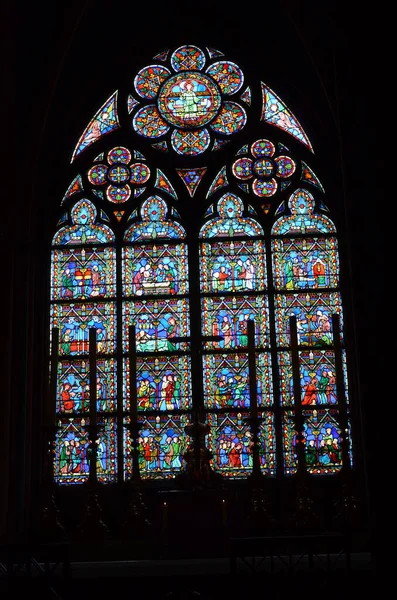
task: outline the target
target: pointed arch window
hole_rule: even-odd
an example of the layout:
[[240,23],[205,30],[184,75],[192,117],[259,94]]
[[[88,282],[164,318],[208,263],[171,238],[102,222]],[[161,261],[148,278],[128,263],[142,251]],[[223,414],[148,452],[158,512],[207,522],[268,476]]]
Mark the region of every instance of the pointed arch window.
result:
[[[83,197],[60,218],[58,232],[53,238],[51,276],[51,328],[58,327],[60,335],[57,398],[56,408],[58,424],[54,470],[56,482],[63,484],[85,483],[89,476],[89,418],[90,408],[89,329],[95,326],[97,338],[97,407],[99,429],[96,467],[98,480],[104,484],[130,477],[132,471],[129,435],[126,428],[130,412],[129,325],[136,325],[137,376],[136,387],[139,417],[142,423],[139,440],[141,477],[163,479],[173,477],[181,470],[186,442],[185,427],[191,405],[191,361],[188,343],[173,342],[173,337],[186,337],[190,334],[188,260],[185,229],[175,218],[180,215],[158,194],[149,195],[145,198],[124,223],[124,211],[113,211],[112,218],[117,234],[109,227],[109,211],[97,208],[93,202]],[[106,194],[108,201],[113,202],[111,179],[124,174],[110,169],[115,165],[127,170],[130,183],[143,184],[150,178],[150,168],[142,162],[130,165],[132,154],[126,147],[115,147],[108,154],[108,165],[94,164],[87,172],[87,180],[93,185],[92,192],[101,199],[98,188],[107,185]],[[176,197],[172,186],[161,171],[157,171],[153,183]],[[74,194],[83,194],[83,180],[80,176],[74,180],[78,185],[69,186],[64,201]],[[131,196],[130,184],[124,182],[124,189]],[[146,188],[135,187],[139,197]],[[143,160],[143,155],[134,151],[134,157]],[[103,161],[103,155],[93,162]]]
[[[134,323],[136,331],[137,370],[137,389],[138,411],[143,424],[139,439],[141,463],[140,470],[143,478],[165,478],[172,477],[181,470],[186,439],[184,428],[187,423],[187,412],[191,405],[191,373],[190,358],[186,343],[172,341],[177,337],[186,337],[190,334],[189,310],[187,294],[189,290],[188,273],[188,259],[185,231],[179,223],[167,219],[167,204],[159,195],[150,197],[142,203],[140,220],[133,223],[125,232],[122,256],[123,305],[122,309],[123,335],[123,351],[128,353],[128,326]],[[126,412],[130,407],[129,358],[124,358],[123,383]],[[125,460],[126,476],[131,472],[130,451]],[[126,450],[130,446],[126,438]]]
[[339,315],[345,390],[347,389],[346,360],[344,345],[342,306],[339,288],[339,260],[335,226],[329,217],[315,211],[315,202],[312,194],[300,188],[291,195],[288,204],[291,214],[278,218],[272,229],[272,253],[275,288],[275,319],[281,394],[280,398],[283,411],[283,425],[284,467],[287,474],[295,472],[297,466],[296,433],[292,416],[292,408],[295,404],[289,323],[290,316],[296,317],[299,354],[300,400],[304,422],[305,458],[307,471],[314,474],[334,473],[342,468],[342,435],[336,379],[335,347],[333,337],[332,315]]
[[[250,405],[249,391],[247,322],[250,318],[255,324],[255,345],[258,351],[256,357],[258,375],[258,405],[264,410],[272,406],[271,361],[269,351],[269,319],[265,247],[262,226],[252,217],[244,215],[244,204],[236,194],[226,193],[217,203],[218,217],[208,220],[200,232],[200,280],[202,296],[202,335],[220,335],[224,338],[218,342],[207,342],[203,358],[204,393],[210,428],[210,443],[214,458],[214,468],[226,476],[237,478],[246,476],[252,469],[252,442],[250,429],[247,422]],[[263,411],[261,466],[264,471],[273,475],[275,460],[273,413],[267,409]]]
[[[267,476],[293,475],[297,471],[296,412],[298,404],[302,411],[306,470],[312,475],[332,475],[343,468],[342,441],[350,427],[350,406],[336,230],[323,200],[325,191],[310,165],[312,143],[293,113],[268,86],[247,81],[241,68],[217,50],[189,45],[157,54],[149,65],[137,72],[127,96],[115,91],[95,115],[79,139],[71,160],[74,172],[61,203],[62,210],[52,242],[50,327],[59,329],[56,402],[57,432],[54,478],[60,484],[85,483],[89,477],[88,442],[90,378],[88,329],[95,327],[97,343],[97,477],[103,484],[130,478],[132,471],[128,422],[131,406],[129,327],[135,325],[137,411],[142,425],[139,436],[139,466],[143,479],[170,480],[184,467],[185,427],[197,407],[192,404],[203,391],[203,409],[210,429],[208,444],[213,454],[213,468],[229,479],[245,478],[252,470],[252,439],[247,419],[250,409],[248,361],[247,320],[254,320],[258,407],[260,412],[260,467]],[[297,380],[289,317],[296,317],[298,374]],[[202,336],[222,336],[220,341],[204,341],[198,354],[191,349],[197,331]],[[335,345],[332,315],[339,315],[340,339]],[[342,381],[337,385],[338,351],[341,355]],[[132,136],[138,150],[128,148]],[[239,137],[241,145],[230,144]],[[146,147],[152,159],[148,165]],[[197,385],[197,371],[203,384]],[[255,110],[262,103],[260,116]]]
[[59,360],[57,370],[57,391],[56,408],[59,426],[56,443],[55,478],[58,483],[85,483],[88,479],[88,439],[90,382],[89,355],[89,328],[95,328],[96,332],[98,360],[97,365],[97,401],[98,419],[102,432],[98,445],[97,475],[99,481],[108,483],[116,480],[117,466],[116,412],[117,384],[116,271],[115,237],[110,227],[99,219],[94,204],[86,199],[81,199],[70,210],[70,224],[63,226],[53,238],[51,277],[51,328],[59,328]]

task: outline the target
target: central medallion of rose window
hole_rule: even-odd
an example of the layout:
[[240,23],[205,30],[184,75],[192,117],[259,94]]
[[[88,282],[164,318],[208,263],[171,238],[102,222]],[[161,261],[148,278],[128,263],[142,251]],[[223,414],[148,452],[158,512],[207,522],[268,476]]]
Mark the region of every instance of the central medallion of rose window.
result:
[[221,105],[221,97],[219,89],[216,83],[209,77],[201,73],[190,71],[185,71],[168,79],[164,84],[159,93],[158,102],[158,108],[163,118],[170,123],[181,128],[197,128],[205,125],[213,119],[217,114]]

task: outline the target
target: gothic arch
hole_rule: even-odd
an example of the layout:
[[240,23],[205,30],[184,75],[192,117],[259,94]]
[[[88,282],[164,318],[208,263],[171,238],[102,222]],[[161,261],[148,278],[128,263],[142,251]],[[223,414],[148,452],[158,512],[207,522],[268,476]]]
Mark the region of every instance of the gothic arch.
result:
[[[52,257],[51,326],[60,328],[60,345],[56,409],[59,427],[56,448],[55,478],[59,483],[84,482],[91,468],[86,453],[88,408],[83,397],[90,393],[88,328],[97,329],[98,374],[96,382],[98,420],[102,428],[98,438],[97,475],[101,481],[121,481],[132,476],[128,434],[123,431],[132,411],[128,326],[136,327],[137,413],[144,422],[139,435],[141,470],[148,479],[171,479],[184,467],[185,425],[200,406],[209,422],[213,468],[231,478],[246,477],[252,467],[252,443],[246,419],[250,410],[246,320],[255,320],[259,403],[263,420],[260,439],[262,469],[268,475],[296,473],[298,460],[296,412],[300,406],[306,470],[313,475],[331,475],[352,459],[341,452],[348,419],[345,408],[348,385],[339,279],[339,259],[335,227],[329,216],[325,190],[310,164],[314,146],[296,117],[275,91],[264,83],[245,76],[243,70],[219,49],[184,44],[156,54],[146,67],[138,69],[131,84],[111,93],[80,135],[71,157],[71,182],[64,193]],[[297,318],[299,377],[293,386],[293,358],[289,317]],[[340,316],[343,373],[338,373],[331,317]],[[205,342],[205,336],[222,336],[222,341]]]

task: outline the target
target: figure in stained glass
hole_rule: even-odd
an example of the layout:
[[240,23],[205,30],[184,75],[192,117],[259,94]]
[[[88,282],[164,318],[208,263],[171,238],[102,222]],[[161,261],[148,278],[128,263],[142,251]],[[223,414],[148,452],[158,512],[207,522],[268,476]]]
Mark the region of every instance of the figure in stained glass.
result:
[[174,477],[177,472],[181,470],[183,462],[183,453],[185,449],[185,435],[181,432],[187,419],[182,415],[171,419],[170,417],[164,416],[149,417],[145,420],[138,440],[141,474],[144,479],[149,478],[154,478],[154,479]]
[[61,446],[59,460],[59,470],[62,475],[84,473],[88,473],[87,452],[87,441],[76,436],[77,437],[70,437],[64,440]]
[[[333,410],[324,409],[314,410],[311,411],[303,410],[304,422],[304,430],[303,440],[305,448],[305,461],[308,472],[317,475],[336,473],[341,469],[342,463],[341,440],[341,431],[338,423],[336,419],[337,413],[334,408]],[[283,429],[285,434],[290,431],[285,437],[286,463],[287,469],[292,468],[296,465],[298,460],[297,451],[297,437],[291,420],[288,428]]]
[[329,422],[324,424],[321,428],[319,433],[313,426],[312,423],[306,425],[305,430],[306,443],[305,454],[306,463],[308,468],[314,468],[318,465],[323,466],[340,466],[342,460],[340,444],[340,435],[334,424]]
[[166,352],[178,349],[179,344],[173,343],[173,338],[177,336],[184,336],[188,335],[188,312],[185,300],[182,299],[178,300],[166,300],[139,302],[126,302],[124,306],[125,324],[125,332],[127,329],[128,325],[134,322],[136,326],[136,339],[137,351],[142,352]]
[[336,287],[338,266],[337,245],[335,238],[315,237],[305,238],[280,238],[272,240],[274,270],[277,287],[284,288],[288,290],[311,288],[316,289],[328,287]]
[[[252,471],[253,463],[253,442],[252,435],[246,422],[248,415],[247,411],[235,414],[208,414],[210,429],[210,446],[214,454],[214,463],[215,469],[221,472],[227,477],[237,478],[246,477],[248,473]],[[274,467],[273,448],[273,428],[268,414],[264,421],[265,425],[261,427],[259,435],[259,460],[261,469],[267,471]]]
[[132,285],[131,290],[134,295],[140,296],[146,294],[168,293],[173,296],[179,292],[178,277],[176,262],[168,257],[164,258],[161,263],[156,256],[152,261],[144,256],[133,265],[133,272],[131,280]]
[[[207,408],[228,408],[233,409],[250,407],[248,355],[243,353],[217,354],[210,353],[204,357],[204,391]],[[258,353],[256,357],[257,369],[257,405],[272,404],[272,388],[270,374],[270,365],[269,356],[265,353]]]
[[195,72],[184,72],[173,76],[165,83],[159,95],[158,104],[160,113],[166,121],[179,127],[199,127],[208,123],[217,113],[221,104],[221,97],[219,89],[215,82],[210,78],[203,74]]
[[[98,297],[107,295],[107,290],[106,279],[111,285],[110,293],[112,293],[114,288],[114,281],[115,277],[112,250],[106,249],[103,251],[99,251],[91,253],[87,253],[83,250],[72,253],[65,252],[59,253],[56,250],[53,257],[55,285],[59,282],[55,281],[61,276],[61,285],[60,296],[64,299]],[[56,289],[54,289],[55,297],[59,297]],[[60,272],[58,268],[64,265],[64,267]]]
[[[276,473],[275,445],[285,461],[276,467],[294,475],[297,469],[295,406],[297,400],[292,363],[290,316],[297,318],[300,400],[303,415],[306,471],[312,474],[334,474],[342,465],[335,350],[333,336],[333,314],[340,317],[340,343],[344,343],[342,304],[339,292],[339,262],[336,230],[319,195],[325,191],[310,167],[278,141],[278,136],[292,135],[312,151],[311,144],[299,122],[279,97],[262,83],[262,112],[255,114],[259,104],[254,83],[246,82],[242,70],[216,50],[184,46],[157,55],[155,62],[134,73],[135,99],[126,93],[121,104],[129,115],[126,136],[107,146],[105,135],[119,128],[117,91],[101,107],[81,136],[72,157],[82,162],[64,197],[63,213],[53,239],[51,271],[51,327],[59,328],[59,358],[57,371],[56,404],[60,427],[55,446],[54,477],[59,484],[86,483],[89,477],[90,455],[87,423],[90,409],[89,331],[94,327],[97,341],[96,385],[99,434],[96,440],[96,468],[99,482],[119,481],[118,452],[124,451],[122,477],[127,480],[132,474],[131,441],[127,427],[135,388],[141,429],[138,441],[140,471],[143,479],[161,480],[174,478],[184,466],[185,426],[197,407],[190,373],[202,367],[205,419],[211,427],[207,442],[213,454],[213,468],[228,478],[246,478],[253,470],[253,438],[247,421],[250,407],[250,378],[247,321],[254,321],[256,380],[256,402],[260,410],[259,461],[261,470],[272,477]],[[255,131],[254,117],[275,134],[274,140],[251,138],[232,158],[233,135],[248,125]],[[137,150],[129,150],[125,145],[132,129],[142,143],[163,151],[162,172]],[[175,339],[190,337],[190,318],[194,319],[202,336],[217,336],[215,340],[204,340],[198,364],[189,342]],[[101,152],[90,165],[80,153],[100,139]],[[130,325],[135,325],[136,368],[130,368]],[[102,211],[107,201],[125,204],[125,211]],[[206,153],[210,156],[211,149],[218,151],[206,167],[194,167]],[[197,299],[189,288],[189,279],[197,276]],[[342,349],[345,390],[347,386],[346,359]],[[283,202],[272,207],[272,197],[278,193]],[[271,230],[267,248],[263,223]],[[238,187],[248,196],[244,200],[234,193]],[[230,161],[219,156],[230,148]],[[116,441],[116,423],[123,437]],[[136,381],[130,382],[131,373],[136,373]],[[279,378],[273,389],[273,374]],[[286,187],[292,190],[287,202]],[[270,229],[271,213],[276,216]]]
[[[66,413],[87,412],[89,409],[90,389],[89,382],[89,362],[87,358],[80,360],[62,360],[58,367],[57,392],[57,407],[59,412]],[[116,365],[114,359],[104,360],[100,358],[97,362],[97,411],[113,410],[116,393]]]
[[147,378],[141,378],[138,382],[137,389],[137,393],[138,407],[144,409],[152,409],[156,408],[156,395],[155,384]]
[[116,90],[105,103],[90,122],[83,133],[78,142],[72,156],[71,163],[85,149],[104,135],[120,127],[119,123],[117,109],[117,99],[118,93]]
[[138,377],[137,382],[137,388],[138,406],[140,410],[165,410],[186,409],[189,405],[191,396],[190,389],[190,369],[187,357],[182,355],[177,356],[173,355],[160,357],[139,359],[137,366]]
[[199,108],[198,105],[206,105],[206,101],[198,98],[194,90],[194,86],[192,81],[186,80],[184,87],[182,81],[180,85],[181,91],[179,98],[179,101],[181,105],[181,113],[183,114],[183,118],[186,119],[194,118],[195,114],[197,113]]
[[213,385],[215,405],[216,408],[249,408],[249,394],[248,381],[247,377],[225,371],[219,374]]

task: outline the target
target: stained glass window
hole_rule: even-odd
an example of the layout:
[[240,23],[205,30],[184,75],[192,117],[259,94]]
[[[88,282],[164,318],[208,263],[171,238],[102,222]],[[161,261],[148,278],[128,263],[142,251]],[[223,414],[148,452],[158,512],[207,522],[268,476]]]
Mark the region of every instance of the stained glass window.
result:
[[[266,84],[249,80],[235,59],[211,48],[185,45],[158,53],[131,76],[124,95],[115,91],[91,120],[73,150],[73,170],[67,175],[51,251],[50,329],[59,329],[55,405],[57,426],[54,477],[62,485],[87,483],[95,454],[97,479],[104,484],[128,479],[133,471],[129,425],[135,400],[139,423],[138,452],[141,477],[156,481],[171,480],[186,467],[184,454],[189,442],[185,430],[195,414],[198,393],[203,396],[204,417],[209,427],[206,443],[212,454],[212,467],[227,479],[244,479],[253,469],[253,439],[249,421],[251,406],[247,321],[253,320],[256,370],[256,401],[259,413],[259,464],[265,476],[293,476],[298,470],[297,413],[300,409],[305,449],[305,469],[313,475],[332,475],[342,469],[342,440],[350,426],[350,401],[337,234],[323,186],[310,164],[311,143],[291,109]],[[93,456],[90,441],[90,385],[96,382],[97,437]],[[90,333],[93,327],[96,333],[95,374],[91,373]],[[200,353],[192,351],[193,330],[213,340],[202,340]],[[296,345],[291,338],[291,316],[296,318]],[[135,325],[135,349],[130,348],[130,326]],[[260,116],[250,108],[263,106]],[[337,340],[334,325],[339,322]]]
[[221,336],[221,341],[206,342],[203,358],[204,394],[211,433],[210,437],[211,451],[215,454],[214,468],[227,477],[244,477],[252,468],[252,439],[247,421],[250,405],[249,389],[247,320],[255,321],[255,344],[258,349],[256,357],[258,368],[258,404],[271,410],[263,412],[265,425],[261,430],[262,468],[270,472],[274,467],[274,435],[273,431],[271,361],[269,351],[269,318],[265,250],[262,227],[255,219],[244,215],[243,201],[233,193],[225,193],[217,203],[218,217],[208,219],[200,231],[200,286],[202,294],[202,335]]
[[223,142],[222,135],[231,136],[242,131],[247,121],[247,114],[240,101],[250,105],[251,99],[249,87],[241,97],[236,94],[243,87],[244,75],[238,64],[228,60],[214,60],[223,54],[210,49],[203,50],[195,46],[187,45],[176,49],[168,58],[168,54],[161,54],[156,57],[167,64],[151,64],[140,70],[134,80],[134,88],[137,98],[128,95],[128,109],[131,114],[140,101],[146,104],[135,111],[132,121],[133,128],[138,135],[154,141],[152,147],[163,151],[168,149],[167,138],[171,149],[181,156],[197,156],[205,153],[212,143],[213,150],[222,146]]
[[[142,202],[139,211],[133,211],[125,229],[119,262],[117,258],[116,238],[110,227],[101,221],[110,221],[103,209],[99,214],[94,204],[85,197],[69,208],[70,224],[62,226],[53,238],[51,277],[51,328],[56,327],[60,332],[56,406],[58,425],[54,471],[58,483],[85,483],[89,473],[89,407],[90,393],[89,329],[95,326],[97,345],[97,406],[99,431],[96,468],[98,480],[104,482],[116,480],[117,474],[130,472],[129,434],[125,428],[130,410],[129,349],[128,326],[134,323],[136,330],[137,372],[136,391],[139,415],[142,412],[143,423],[139,440],[144,456],[152,456],[142,464],[142,477],[172,478],[182,467],[184,449],[186,445],[184,427],[188,421],[188,410],[191,406],[191,366],[187,344],[172,342],[175,336],[189,334],[188,271],[188,255],[183,226],[169,215],[178,211],[169,208],[166,201],[156,193]],[[129,166],[132,154],[127,148],[117,147],[108,152],[108,164],[130,168],[129,181],[136,175]],[[154,186],[166,185],[168,193],[176,196],[171,184],[160,171]],[[117,456],[117,430],[126,449],[121,456]],[[98,181],[92,177],[93,167],[87,171],[88,182],[97,187]],[[118,272],[121,276],[121,304],[116,301],[118,294]],[[147,173],[151,173],[144,163],[137,163]],[[115,213],[118,223],[122,219]]]
[[297,463],[296,440],[297,436],[291,407],[296,403],[293,377],[289,317],[296,316],[299,365],[299,402],[302,407],[304,427],[305,460],[307,471],[313,474],[336,473],[342,468],[342,430],[338,406],[341,400],[338,396],[336,382],[336,359],[332,315],[337,314],[339,318],[342,353],[344,388],[348,389],[343,323],[342,304],[339,289],[339,257],[335,228],[331,220],[315,210],[314,198],[308,191],[298,188],[290,197],[288,203],[290,214],[276,219],[272,229],[272,262],[275,291],[275,325],[278,350],[278,365],[280,381],[280,402],[282,407],[284,464],[285,474],[296,473]]
[[116,349],[117,345],[116,312],[116,253],[113,245],[115,238],[110,227],[100,222],[94,204],[87,199],[82,199],[70,207],[70,224],[62,227],[53,238],[51,277],[51,327],[59,328],[59,360],[57,372],[56,408],[59,428],[57,433],[54,469],[55,480],[61,483],[82,483],[87,481],[89,469],[89,450],[88,435],[90,386],[89,349],[89,328],[95,328],[98,358],[96,373],[98,423],[99,431],[97,442],[97,467],[98,479],[103,482],[115,481],[117,472],[117,430],[115,418],[117,391],[116,371],[117,367]]

